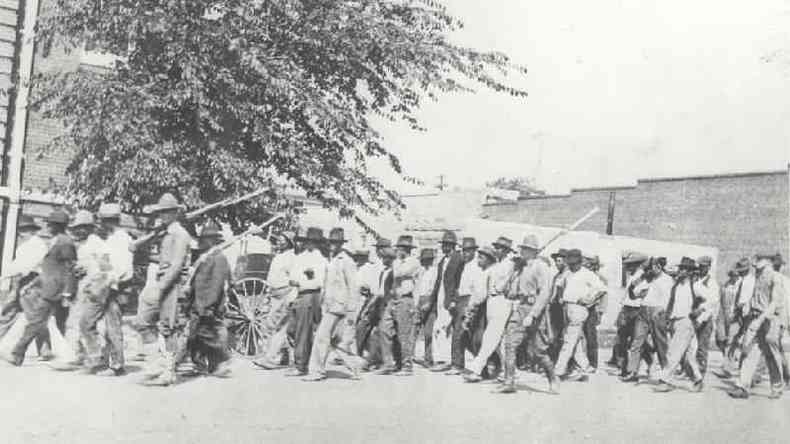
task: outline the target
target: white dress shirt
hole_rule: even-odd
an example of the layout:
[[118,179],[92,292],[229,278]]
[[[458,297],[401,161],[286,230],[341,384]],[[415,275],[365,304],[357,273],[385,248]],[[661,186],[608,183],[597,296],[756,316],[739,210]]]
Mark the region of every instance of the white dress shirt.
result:
[[276,255],[275,255],[271,262],[267,279],[268,284],[275,290],[279,290],[288,286],[291,279],[291,273],[295,260],[296,256],[293,249],[289,249]]
[[664,308],[668,305],[671,290],[674,285],[674,281],[670,276],[663,272],[661,272],[659,276],[649,283],[646,297],[642,300],[642,305],[648,307],[659,307]]
[[[298,291],[314,291],[321,290],[325,277],[328,260],[316,249],[312,251],[306,250],[296,256],[294,262],[293,273],[290,279],[299,283]],[[305,272],[312,269],[313,274],[310,279]]]
[[483,279],[483,271],[476,260],[471,261],[466,263],[462,272],[458,290],[458,296],[474,296],[484,292],[484,288],[485,283]]
[[675,288],[675,300],[673,308],[672,306],[672,311],[669,315],[669,319],[679,319],[688,317],[691,312],[694,300],[691,284],[689,279],[687,279],[683,282],[678,284]]
[[33,235],[18,246],[16,252],[16,256],[13,261],[4,272],[4,276],[25,275],[36,270],[43,259],[46,255],[49,249],[46,241],[37,235]]
[[598,276],[587,268],[582,267],[575,272],[569,270],[565,278],[565,286],[562,297],[563,301],[567,303],[577,303],[588,302],[598,293],[606,290],[606,287]]
[[129,248],[132,243],[132,239],[125,230],[118,228],[107,238],[105,242],[109,252],[110,263],[113,269],[112,274],[112,278],[115,284],[130,280],[133,276],[134,271],[133,264],[133,254]]
[[711,320],[715,321],[719,313],[720,307],[720,291],[719,286],[714,277],[709,274],[693,283],[696,296],[704,299],[700,307],[704,310],[697,319],[697,322],[702,323]]

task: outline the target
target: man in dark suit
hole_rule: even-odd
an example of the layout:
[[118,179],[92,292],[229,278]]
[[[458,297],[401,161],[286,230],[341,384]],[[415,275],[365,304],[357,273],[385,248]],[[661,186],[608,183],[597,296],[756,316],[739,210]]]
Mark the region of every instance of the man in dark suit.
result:
[[46,220],[48,229],[52,237],[49,250],[41,263],[39,276],[25,288],[20,296],[20,302],[28,322],[21,336],[14,347],[7,361],[16,366],[21,366],[27,349],[30,343],[40,335],[48,337],[48,328],[47,324],[50,316],[63,307],[63,299],[75,294],[76,290],[76,281],[74,273],[74,267],[76,259],[76,249],[73,241],[65,232],[69,219],[68,215],[64,211],[56,210],[48,216]]
[[[431,297],[429,302],[422,307],[423,314],[427,313],[427,320],[424,325],[425,331],[433,333],[431,338],[426,337],[425,352],[426,360],[435,358],[433,354],[433,338],[443,339],[448,336],[447,331],[453,325],[458,312],[458,288],[465,263],[460,252],[456,250],[457,243],[457,236],[452,231],[445,231],[440,242],[442,255],[437,264],[437,277]],[[431,370],[437,372],[447,372],[455,365],[463,365],[463,348],[456,348],[451,357],[452,363],[447,361],[442,362],[441,356],[436,361],[436,365]],[[440,354],[442,349],[441,344],[437,344]]]

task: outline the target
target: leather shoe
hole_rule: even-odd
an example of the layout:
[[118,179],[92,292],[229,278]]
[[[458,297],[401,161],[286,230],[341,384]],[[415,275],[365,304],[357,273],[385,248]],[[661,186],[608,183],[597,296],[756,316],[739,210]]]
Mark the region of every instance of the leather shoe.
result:
[[290,368],[285,374],[285,376],[290,377],[298,377],[305,376],[308,374],[307,373],[299,369],[295,368]]
[[126,375],[126,372],[124,368],[112,369],[114,368],[108,368],[95,372],[94,375],[104,377],[118,377]]
[[390,375],[396,372],[397,371],[395,368],[391,367],[383,367],[373,373],[376,375]]
[[252,363],[257,367],[261,369],[268,370],[275,370],[284,368],[285,366],[279,364],[273,363],[267,360],[253,360]]
[[639,382],[639,378],[637,374],[635,373],[630,373],[620,378],[621,382],[628,383],[634,383]]
[[301,379],[303,380],[301,381],[310,382],[318,382],[327,379],[327,375],[318,373],[316,374],[309,374]]
[[452,368],[451,364],[437,364],[437,365],[431,368],[430,371],[438,373],[442,372],[446,372],[450,370]]
[[477,383],[481,381],[482,381],[482,377],[477,374],[473,373],[471,373],[464,375],[463,378],[466,383]]
[[394,373],[393,372],[393,376],[413,376],[413,374],[414,374],[412,369],[408,367],[405,367],[400,370]]
[[704,387],[703,379],[701,379],[697,381],[692,385],[691,391],[695,393],[701,393]]
[[653,390],[654,392],[659,393],[667,393],[672,391],[676,388],[671,385],[663,381],[660,381],[658,386],[656,386]]
[[736,399],[748,399],[749,395],[748,391],[743,388],[739,387],[736,387],[736,388],[728,393],[729,396]]
[[510,394],[517,393],[515,386],[508,384],[504,384],[492,390],[491,389],[491,393],[496,394]]
[[444,373],[446,374],[444,375],[450,376],[454,376],[462,374],[464,372],[460,369],[456,368],[452,368]]

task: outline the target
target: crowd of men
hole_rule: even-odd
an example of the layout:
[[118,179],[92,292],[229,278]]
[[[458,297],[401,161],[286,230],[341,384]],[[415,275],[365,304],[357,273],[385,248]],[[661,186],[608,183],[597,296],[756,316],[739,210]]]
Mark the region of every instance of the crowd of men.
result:
[[[710,344],[714,343],[726,357],[717,377],[736,378],[730,396],[746,399],[763,366],[768,369],[772,398],[779,398],[790,379],[781,339],[788,319],[786,279],[779,271],[784,263],[780,255],[763,254],[739,260],[721,289],[711,271],[711,257],[685,258],[671,266],[665,258],[630,254],[622,260],[627,272],[625,300],[612,302],[598,256],[584,254],[578,249],[560,249],[546,258],[536,236],[528,235],[519,245],[503,235],[490,245],[478,245],[477,239],[444,232],[437,249],[417,247],[413,236],[402,235],[395,242],[379,238],[373,251],[349,249],[343,228],[332,228],[326,237],[322,228],[311,227],[271,236],[276,251],[267,278],[274,307],[269,320],[276,327],[267,336],[266,349],[253,363],[266,370],[288,368],[287,374],[313,382],[326,380],[329,360],[346,367],[354,379],[363,372],[410,377],[416,363],[443,375],[460,377],[465,383],[495,382],[495,393],[516,393],[517,368],[542,373],[548,382],[547,393],[558,394],[560,381],[585,382],[599,372],[598,326],[608,304],[619,303],[616,338],[608,364],[624,383],[641,383],[640,369],[645,368],[656,392],[669,392],[682,385],[676,380],[688,377],[687,391],[703,391]],[[96,215],[80,210],[72,220],[59,210],[47,217],[48,243],[35,234],[40,228],[30,218],[21,218],[18,257],[4,276],[11,283],[0,320],[0,338],[22,314],[28,322],[6,361],[21,366],[29,345],[35,340],[41,360],[52,358],[47,326],[51,316],[75,352],[74,359],[53,363],[56,370],[81,370],[96,375],[119,376],[125,373],[120,303],[132,274],[132,240],[119,225],[120,206],[105,203]],[[146,382],[157,386],[174,384],[179,366],[188,363],[191,373],[228,376],[230,356],[225,316],[226,290],[231,280],[230,266],[218,246],[223,240],[217,225],[207,224],[200,233],[196,256],[191,250],[191,236],[179,221],[180,203],[168,193],[151,209],[168,228],[152,249],[146,285],[140,295],[136,326],[148,348],[140,349],[149,361]],[[414,356],[420,342],[423,355]]]

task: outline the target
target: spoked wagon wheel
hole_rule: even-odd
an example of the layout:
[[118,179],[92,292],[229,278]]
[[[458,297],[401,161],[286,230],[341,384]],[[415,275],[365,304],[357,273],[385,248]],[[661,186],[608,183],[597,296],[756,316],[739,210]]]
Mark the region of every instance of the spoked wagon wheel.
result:
[[271,334],[270,330],[267,325],[266,319],[271,312],[271,299],[268,285],[265,280],[255,277],[247,277],[238,281],[231,287],[227,303],[228,310],[226,317],[228,321],[230,344],[233,350],[243,356],[248,357],[256,356],[262,352]]

